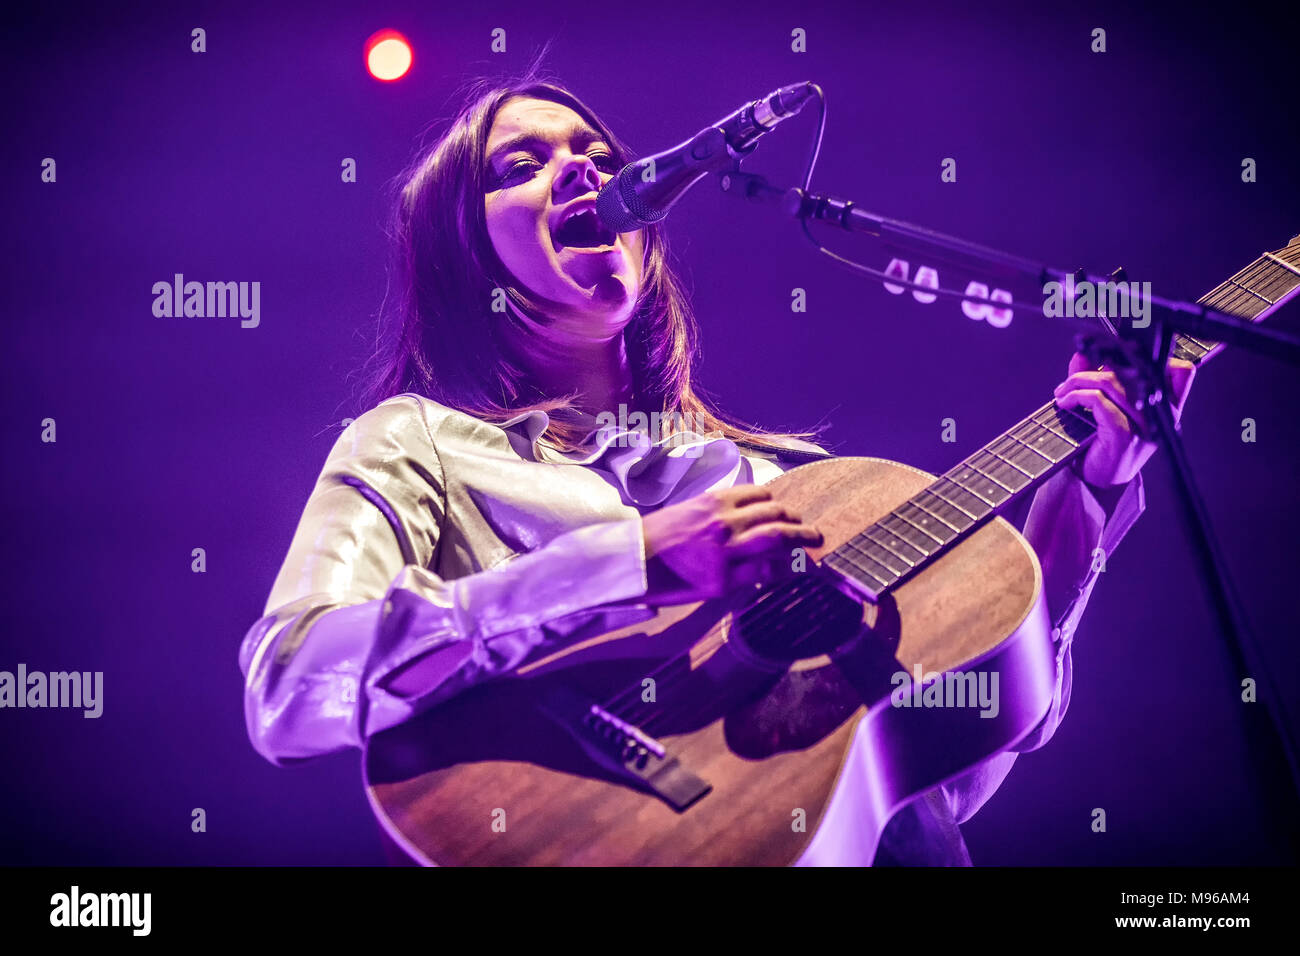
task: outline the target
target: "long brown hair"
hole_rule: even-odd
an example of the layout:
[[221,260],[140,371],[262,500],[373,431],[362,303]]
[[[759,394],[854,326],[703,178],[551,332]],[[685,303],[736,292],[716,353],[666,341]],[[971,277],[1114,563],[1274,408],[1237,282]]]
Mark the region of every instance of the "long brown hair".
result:
[[[398,179],[394,221],[390,229],[394,257],[395,303],[381,318],[376,346],[363,369],[362,411],[401,392],[415,392],[487,422],[500,422],[531,408],[546,411],[552,420],[544,438],[563,450],[572,450],[590,430],[565,419],[573,406],[570,397],[546,397],[528,388],[522,371],[508,361],[493,330],[498,321],[518,322],[512,311],[492,311],[494,289],[500,289],[528,316],[541,311],[501,263],[490,240],[485,220],[486,143],[498,110],[512,96],[550,100],[572,109],[602,135],[620,166],[629,161],[626,148],[589,108],[554,79],[542,76],[536,61],[521,78],[511,81],[479,79],[462,94],[463,105],[444,132]],[[716,409],[696,391],[691,374],[698,355],[696,324],[688,299],[668,260],[665,238],[657,224],[644,227],[645,255],[642,284],[633,316],[623,333],[635,391],[647,409],[659,411],[670,434],[682,418],[698,433],[719,433],[732,440],[768,447],[786,447],[819,432],[769,432],[740,422]]]

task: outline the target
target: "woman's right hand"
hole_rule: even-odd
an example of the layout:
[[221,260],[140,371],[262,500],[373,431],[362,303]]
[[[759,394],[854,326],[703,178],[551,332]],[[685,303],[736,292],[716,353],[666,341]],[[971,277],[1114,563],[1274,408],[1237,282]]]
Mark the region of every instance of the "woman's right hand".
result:
[[642,517],[642,526],[647,563],[648,590],[645,601],[653,605],[670,605],[715,598],[743,586],[773,580],[791,568],[793,549],[819,546],[823,540],[820,532],[772,498],[771,492],[762,486],[743,485],[705,493]]

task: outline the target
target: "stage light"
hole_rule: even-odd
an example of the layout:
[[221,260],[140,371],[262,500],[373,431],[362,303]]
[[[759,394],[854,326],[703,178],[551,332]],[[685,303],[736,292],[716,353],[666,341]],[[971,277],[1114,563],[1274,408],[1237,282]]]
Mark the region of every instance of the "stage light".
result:
[[365,47],[367,67],[372,76],[383,81],[393,81],[399,79],[407,73],[412,63],[412,53],[410,45],[406,38],[395,30],[385,29],[375,33],[366,42]]

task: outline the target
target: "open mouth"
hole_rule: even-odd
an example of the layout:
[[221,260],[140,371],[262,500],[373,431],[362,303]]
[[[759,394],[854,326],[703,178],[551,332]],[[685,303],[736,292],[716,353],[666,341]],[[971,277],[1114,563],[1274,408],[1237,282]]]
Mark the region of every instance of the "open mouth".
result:
[[572,215],[555,230],[552,236],[557,252],[566,247],[583,248],[600,248],[614,245],[617,240],[617,234],[611,229],[603,224],[592,208]]

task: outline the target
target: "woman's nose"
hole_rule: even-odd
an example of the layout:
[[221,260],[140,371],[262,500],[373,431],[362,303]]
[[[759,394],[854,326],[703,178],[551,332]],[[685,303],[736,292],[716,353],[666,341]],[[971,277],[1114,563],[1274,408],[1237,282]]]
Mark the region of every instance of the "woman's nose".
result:
[[572,156],[565,164],[557,180],[556,187],[558,192],[563,193],[571,192],[576,195],[599,189],[601,184],[599,172],[594,162],[586,155]]

